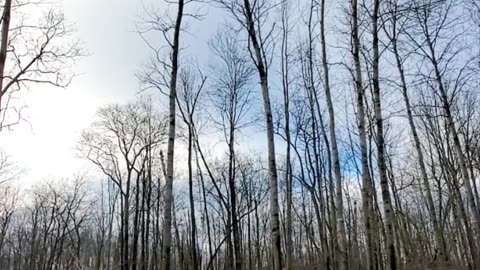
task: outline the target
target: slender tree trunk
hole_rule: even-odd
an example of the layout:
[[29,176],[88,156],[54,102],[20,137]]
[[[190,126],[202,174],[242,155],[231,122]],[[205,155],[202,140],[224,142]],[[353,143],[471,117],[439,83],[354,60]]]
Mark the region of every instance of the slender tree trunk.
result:
[[175,241],[174,247],[176,244],[178,255],[178,263],[176,260],[175,255],[174,253],[173,261],[179,264],[175,264],[174,269],[178,268],[176,266],[178,265],[179,270],[184,270],[186,261],[185,260],[183,245],[183,240],[181,239],[178,227],[176,213],[175,207],[174,205],[175,201],[173,201],[173,207],[172,211],[173,219],[173,227],[175,235],[176,243]]
[[[235,130],[234,123],[235,119],[232,119],[232,116],[229,131],[229,139],[228,143],[229,151],[229,167],[228,171],[229,175],[230,202],[231,208],[229,212],[231,216],[231,224],[233,235],[233,248],[234,254],[232,254],[234,259],[234,266],[236,270],[241,270],[242,266],[242,256],[240,248],[240,243],[239,224],[237,213],[235,179],[235,150],[234,146],[235,140]],[[233,111],[229,111],[231,117],[233,114]],[[230,226],[230,224],[227,225]]]
[[123,247],[122,245],[123,255],[121,259],[121,268],[124,270],[128,270],[130,265],[129,260],[129,229],[130,205],[129,201],[130,197],[130,184],[131,173],[130,169],[127,176],[126,187],[126,191],[124,195],[123,208],[123,217],[122,224],[123,232],[122,230],[123,235],[122,239]]
[[116,195],[112,199],[111,195],[110,195],[114,187],[107,183],[107,185],[109,193],[109,216],[110,214],[108,228],[107,244],[107,248],[106,259],[105,258],[106,263],[105,268],[108,270],[112,269],[111,268],[112,258],[112,246],[113,228],[114,218],[116,205],[119,192],[114,194]]
[[193,151],[193,132],[191,124],[193,120],[190,114],[189,119],[190,123],[188,125],[188,171],[189,191],[190,213],[190,217],[192,226],[191,231],[191,243],[192,261],[193,264],[191,269],[198,270],[199,268],[198,262],[197,243],[196,221],[195,214],[195,207],[193,191],[193,169],[192,165]]
[[249,201],[248,201],[247,228],[247,236],[248,264],[248,270],[254,270],[253,264],[252,249],[253,245],[252,244],[252,233],[251,214],[252,210],[251,208],[251,204],[253,201],[250,188],[248,188],[248,195]]
[[352,51],[355,69],[355,84],[357,95],[357,122],[359,134],[359,139],[361,152],[362,190],[362,200],[365,229],[367,246],[366,249],[367,265],[366,269],[371,270],[376,269],[376,260],[374,236],[373,227],[374,229],[374,215],[372,197],[373,199],[373,185],[369,170],[367,142],[366,137],[365,117],[364,98],[364,90],[361,67],[360,60],[360,45],[358,29],[357,0],[351,0],[352,32]]
[[383,123],[379,77],[379,50],[378,27],[378,19],[380,4],[380,0],[374,0],[374,8],[372,18],[373,30],[373,61],[372,65],[373,73],[373,89],[374,107],[377,133],[376,135],[378,171],[379,169],[380,182],[382,193],[383,206],[385,218],[386,234],[386,242],[389,259],[389,269],[394,270],[397,268],[396,259],[394,233],[394,215],[392,206],[388,181],[385,157],[385,149]]
[[136,184],[135,193],[135,202],[134,209],[135,207],[134,220],[133,228],[132,253],[132,260],[131,270],[135,270],[137,269],[138,259],[138,242],[140,234],[140,220],[141,216],[140,197],[140,178],[142,177],[143,173],[144,172],[141,172],[137,174],[135,186]]
[[[145,266],[146,256],[146,233],[147,235],[146,229],[147,231],[146,224],[146,203],[148,187],[147,184],[147,173],[148,167],[142,172],[142,182],[141,205],[141,212],[140,216],[141,224],[141,236],[140,234],[141,244],[140,265],[139,269],[143,270]],[[148,166],[148,145],[145,152],[145,161],[147,165]]]
[[[145,247],[146,249],[145,260],[143,263],[142,270],[148,270],[151,255],[150,250],[150,232],[151,214],[151,210],[152,188],[152,151],[151,146],[149,146],[148,151],[148,175],[147,173],[148,189],[146,203],[146,224]],[[149,144],[151,145],[151,137],[149,140]]]
[[227,209],[227,220],[225,225],[226,227],[225,232],[226,236],[226,253],[225,264],[224,268],[228,269],[232,269],[234,270],[235,266],[234,251],[232,235],[232,219],[231,210]]
[[257,270],[261,270],[263,266],[261,251],[260,234],[260,221],[258,211],[258,203],[255,199],[255,206],[256,204],[255,211],[255,229],[256,239],[255,243],[256,259]]
[[171,66],[170,89],[169,98],[169,126],[168,135],[167,156],[166,183],[164,199],[164,221],[162,235],[163,240],[162,247],[162,270],[171,270],[171,257],[172,235],[171,231],[172,223],[173,188],[174,166],[174,150],[176,119],[176,94],[178,65],[179,41],[184,5],[184,0],[179,0],[178,5],[178,10],[175,24],[171,58],[172,63]]
[[255,22],[253,16],[253,12],[249,0],[244,0],[244,4],[248,34],[253,48],[262,91],[266,121],[268,149],[268,165],[270,188],[270,219],[273,264],[273,270],[281,270],[282,266],[281,241],[279,222],[278,191],[277,171],[276,164],[275,150],[274,135],[273,120],[268,85],[268,78],[267,71],[262,54],[260,45],[257,38],[257,34],[255,30]]
[[321,31],[320,35],[322,50],[322,64],[323,70],[324,86],[328,110],[329,116],[329,129],[334,171],[335,175],[336,189],[336,206],[337,230],[339,258],[340,261],[339,270],[348,270],[348,265],[347,246],[343,208],[342,182],[342,178],[340,165],[340,161],[337,143],[335,125],[335,114],[331,95],[329,77],[329,71],[327,59],[327,54],[325,36],[325,0],[321,0],[321,5],[320,9],[321,15],[320,25]]
[[7,56],[8,43],[10,26],[11,11],[12,5],[12,0],[6,0],[4,4],[2,18],[1,36],[0,55],[0,110],[1,108],[1,99],[4,93],[3,90],[3,86],[5,75],[5,68]]
[[293,228],[292,219],[292,197],[293,179],[291,159],[291,152],[290,115],[290,105],[289,87],[290,83],[289,78],[289,63],[288,40],[289,28],[287,10],[287,3],[286,1],[282,7],[282,46],[281,50],[282,68],[282,78],[283,88],[284,106],[285,128],[285,136],[287,145],[286,148],[286,222],[286,262],[288,270],[293,270],[293,251],[292,232]]
[[[203,207],[205,218],[207,233],[208,245],[209,257],[209,261],[213,261],[213,249],[212,251],[213,245],[212,238],[211,234],[210,219],[208,208],[208,206],[206,190],[205,184],[202,172],[200,168],[200,166],[197,152],[195,152],[196,154],[196,165],[199,171],[199,176],[202,190],[203,206]],[[198,141],[195,142],[198,144]]]

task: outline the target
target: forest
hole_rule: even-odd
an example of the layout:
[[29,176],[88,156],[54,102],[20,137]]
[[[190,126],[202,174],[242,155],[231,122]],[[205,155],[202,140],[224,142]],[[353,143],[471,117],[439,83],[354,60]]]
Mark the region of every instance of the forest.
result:
[[[0,153],[0,270],[267,270],[302,270],[310,269],[369,270],[480,269],[480,2],[474,0],[160,0],[143,5],[137,22],[131,23],[149,56],[134,76],[140,87],[129,102],[102,105],[77,139],[75,154],[91,166],[87,172],[72,172],[69,178],[40,181],[30,188],[21,188],[15,183],[21,172],[9,153]],[[90,56],[83,43],[75,38],[75,26],[51,1],[1,0],[0,87],[0,132],[12,132],[24,120],[18,98],[36,91],[38,84],[65,89],[76,79],[75,64]],[[208,40],[202,40],[208,47],[208,63],[198,60],[189,48],[190,27],[215,13],[221,22]],[[41,6],[45,10],[38,20],[29,20],[29,12]]]

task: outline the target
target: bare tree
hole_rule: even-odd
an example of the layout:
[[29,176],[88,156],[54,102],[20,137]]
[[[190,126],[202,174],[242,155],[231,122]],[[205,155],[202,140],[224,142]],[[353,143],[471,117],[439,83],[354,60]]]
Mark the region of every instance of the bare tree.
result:
[[47,3],[38,2],[6,0],[2,8],[0,54],[0,114],[1,128],[9,127],[19,122],[21,118],[21,108],[12,101],[17,92],[25,90],[36,84],[48,84],[57,87],[65,87],[69,85],[74,75],[71,68],[79,58],[86,54],[79,41],[72,38],[73,26],[67,22],[62,12],[57,7],[53,7],[43,14],[41,18],[35,18],[38,16],[24,16],[24,9],[40,9]]
[[[165,127],[162,121],[148,110],[149,105],[141,101],[123,106],[111,105],[99,110],[97,119],[90,129],[85,130],[79,143],[79,150],[82,155],[93,163],[111,181],[117,186],[121,195],[121,226],[120,230],[121,258],[121,269],[127,269],[131,263],[129,255],[129,237],[131,201],[131,194],[133,186],[137,186],[134,190],[138,195],[138,183],[145,169],[145,153],[147,149],[157,147],[163,142]],[[151,141],[145,140],[146,136],[155,138]],[[132,250],[133,254],[136,258],[136,250]]]
[[8,185],[1,185],[0,188],[1,195],[0,208],[0,254],[2,254],[2,249],[3,249],[6,237],[11,221],[13,214],[16,209],[16,205],[18,200],[18,192],[12,187]]
[[351,34],[352,52],[355,69],[354,74],[355,84],[355,88],[357,95],[356,103],[357,107],[356,115],[359,134],[359,140],[361,151],[361,163],[362,185],[362,203],[365,227],[367,247],[366,246],[367,269],[376,269],[377,265],[376,257],[378,256],[375,251],[374,234],[374,228],[375,218],[373,208],[373,182],[370,175],[366,135],[364,98],[365,90],[363,82],[360,58],[360,44],[358,18],[358,4],[356,0],[351,0]]
[[225,0],[219,0],[215,2],[219,2],[225,9],[229,10],[246,31],[248,35],[250,53],[253,60],[259,76],[261,89],[263,100],[267,134],[268,156],[268,164],[270,188],[270,218],[272,254],[273,262],[272,269],[282,269],[281,241],[279,219],[278,194],[278,181],[276,160],[275,153],[275,144],[273,118],[269,90],[268,73],[267,43],[271,32],[264,36],[262,34],[260,21],[265,20],[265,16],[272,5],[268,1],[261,4],[256,2],[252,4],[249,0],[240,1],[236,0],[231,1]]
[[387,10],[390,16],[389,24],[384,23],[384,30],[391,42],[391,49],[394,55],[396,65],[400,78],[400,84],[407,114],[408,121],[418,160],[422,181],[425,191],[425,198],[428,206],[427,209],[434,228],[436,240],[440,258],[448,262],[448,259],[444,239],[442,235],[442,230],[438,222],[436,214],[435,207],[427,173],[424,156],[422,151],[422,147],[414,119],[412,107],[408,91],[407,81],[404,64],[406,60],[402,57],[399,46],[399,43],[407,25],[408,21],[408,13],[401,10],[402,6],[397,3],[398,2],[387,2]]
[[379,77],[379,62],[380,58],[379,45],[379,39],[378,35],[379,31],[378,22],[379,24],[380,0],[375,0],[373,4],[372,19],[372,44],[373,48],[372,75],[373,92],[376,132],[377,161],[379,173],[385,219],[386,235],[386,244],[389,257],[389,269],[393,270],[397,269],[394,234],[394,214],[391,201],[389,182],[387,176],[386,160],[384,133],[384,128],[382,112],[382,108],[381,93]]
[[236,178],[237,172],[236,141],[237,135],[239,130],[246,127],[251,124],[248,113],[251,110],[253,102],[251,86],[251,80],[255,72],[252,65],[247,61],[248,57],[246,51],[239,47],[236,43],[239,35],[232,30],[225,29],[223,33],[219,33],[210,41],[210,46],[217,59],[217,63],[212,67],[213,83],[213,87],[210,93],[211,100],[216,110],[216,115],[220,116],[221,121],[216,121],[222,130],[228,147],[228,190],[230,198],[229,205],[227,209],[229,216],[229,222],[227,222],[227,245],[230,241],[230,231],[233,231],[233,248],[234,254],[231,255],[234,259],[229,267],[233,269],[241,270],[243,265],[243,256],[241,252],[241,243],[240,224],[238,209],[238,200]]
[[199,109],[199,103],[205,83],[206,77],[199,72],[198,73],[193,70],[184,69],[180,71],[179,94],[177,99],[181,115],[184,122],[187,127],[188,155],[187,161],[188,165],[189,204],[190,208],[191,230],[191,246],[193,269],[199,269],[198,249],[197,236],[197,226],[195,214],[195,207],[193,185],[193,161],[194,141],[195,121],[196,113]]
[[170,21],[160,16],[157,12],[147,13],[147,18],[145,19],[146,29],[141,32],[146,33],[153,31],[158,34],[162,34],[167,44],[169,57],[168,61],[161,60],[161,51],[155,47],[144,37],[147,44],[153,51],[154,55],[151,66],[147,67],[146,73],[141,75],[141,80],[150,88],[156,88],[162,91],[164,87],[168,89],[169,119],[166,173],[166,186],[164,198],[164,220],[162,236],[163,240],[162,245],[162,270],[170,270],[171,266],[171,257],[172,237],[171,233],[172,221],[173,189],[174,167],[174,159],[176,120],[177,83],[179,68],[180,35],[182,28],[182,21],[184,14],[185,0],[180,0],[176,3],[177,9],[175,19]]
[[289,38],[291,34],[290,15],[289,9],[292,4],[288,1],[283,1],[281,8],[282,37],[281,44],[281,70],[283,94],[284,110],[285,132],[285,140],[287,144],[286,149],[286,170],[285,175],[286,181],[286,226],[285,235],[286,263],[287,269],[293,269],[293,244],[292,233],[293,229],[292,218],[292,210],[293,176],[291,154],[291,146],[290,115],[290,85],[292,84],[290,76],[290,66],[291,58],[289,48]]
[[337,221],[336,221],[338,242],[339,242],[340,269],[348,269],[348,261],[346,236],[345,229],[343,207],[342,177],[341,173],[340,162],[335,125],[335,113],[331,93],[328,61],[327,56],[327,49],[325,31],[325,0],[322,0],[320,8],[321,15],[320,16],[320,37],[322,49],[322,57],[323,79],[325,92],[325,96],[327,103],[329,118],[329,130],[334,172],[335,173],[336,191],[336,209]]

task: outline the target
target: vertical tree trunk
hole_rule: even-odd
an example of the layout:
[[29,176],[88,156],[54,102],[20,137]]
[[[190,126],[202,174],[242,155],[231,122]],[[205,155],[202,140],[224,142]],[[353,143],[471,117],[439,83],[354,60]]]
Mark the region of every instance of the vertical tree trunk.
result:
[[247,236],[248,264],[248,270],[254,270],[253,264],[252,247],[253,247],[252,242],[252,233],[251,214],[252,210],[251,205],[253,201],[251,193],[251,187],[250,189],[250,184],[247,190],[248,190],[248,203],[247,208],[248,212],[247,217]]
[[135,185],[136,185],[135,190],[135,202],[134,209],[135,207],[134,217],[133,232],[132,247],[132,251],[131,270],[135,270],[137,269],[138,261],[138,249],[140,233],[140,229],[141,229],[140,225],[141,211],[142,211],[140,203],[140,194],[141,190],[140,179],[142,178],[143,174],[143,169],[139,172],[137,172],[136,180]]
[[[235,150],[234,146],[235,140],[235,129],[234,124],[235,118],[230,117],[231,121],[229,131],[228,148],[229,146],[229,167],[228,171],[229,175],[230,206],[231,208],[229,212],[231,216],[231,224],[233,235],[233,248],[234,254],[233,254],[235,269],[237,270],[241,270],[242,266],[242,256],[240,248],[240,241],[239,224],[237,213],[236,197],[235,178],[236,178],[235,171]],[[234,117],[231,109],[229,114]],[[227,225],[230,226],[230,224]]]
[[374,215],[372,197],[373,199],[373,185],[369,170],[367,142],[366,137],[365,117],[364,98],[364,91],[360,58],[360,45],[358,29],[358,7],[357,0],[351,0],[352,32],[352,51],[355,69],[355,86],[357,94],[357,122],[359,134],[359,139],[361,151],[362,190],[362,202],[367,245],[366,249],[367,265],[366,269],[371,270],[376,269],[376,260],[374,236],[373,227],[374,229]]
[[373,78],[373,90],[374,106],[377,134],[376,133],[377,154],[377,158],[380,181],[385,219],[386,233],[386,240],[387,250],[389,257],[389,269],[394,270],[396,269],[396,259],[394,233],[394,215],[391,200],[387,175],[387,171],[385,157],[385,149],[382,112],[381,103],[381,97],[379,79],[379,50],[378,27],[378,19],[380,4],[380,0],[374,0],[374,8],[372,16],[373,32],[373,60],[372,64]]
[[261,252],[260,233],[260,221],[258,213],[258,203],[256,199],[255,202],[255,229],[256,239],[255,243],[256,259],[257,270],[261,270],[263,266],[263,264]]
[[2,18],[1,36],[0,55],[0,110],[1,108],[1,99],[4,93],[3,90],[3,84],[5,76],[5,68],[7,56],[8,42],[9,36],[10,24],[12,0],[6,0],[4,4]]
[[123,216],[122,217],[122,221],[121,229],[122,227],[121,247],[122,251],[121,262],[121,270],[128,270],[129,268],[129,213],[130,203],[129,205],[130,191],[130,180],[131,174],[130,170],[128,173],[126,187],[126,192],[122,195],[123,200],[122,209]]
[[257,38],[257,34],[255,30],[255,22],[253,16],[253,12],[249,0],[244,0],[244,4],[247,29],[251,43],[253,48],[262,91],[266,121],[268,149],[268,165],[270,188],[270,214],[271,218],[270,222],[271,230],[271,235],[273,262],[273,270],[281,270],[282,266],[281,242],[279,220],[278,195],[278,187],[276,163],[274,137],[273,118],[272,113],[268,85],[268,78],[267,71],[262,54],[260,45]]
[[163,240],[162,247],[162,270],[171,270],[171,256],[172,236],[171,232],[172,222],[173,188],[174,166],[174,150],[176,119],[176,94],[178,65],[179,41],[184,5],[184,0],[179,0],[178,5],[178,10],[174,29],[174,33],[171,57],[172,64],[171,69],[169,101],[169,127],[168,134],[167,157],[166,182],[164,201],[164,221],[162,235]]
[[290,83],[289,78],[289,63],[288,40],[289,29],[287,9],[287,0],[282,7],[282,44],[281,48],[282,70],[283,95],[284,103],[285,130],[286,146],[286,206],[286,262],[288,270],[293,270],[293,254],[292,232],[293,228],[292,221],[292,197],[293,179],[291,159],[291,145],[290,122],[290,105],[289,87]]
[[193,263],[192,268],[194,270],[198,270],[199,268],[198,262],[197,245],[196,221],[195,214],[195,206],[193,192],[193,171],[192,162],[193,154],[192,156],[193,146],[193,131],[192,124],[193,118],[190,113],[189,117],[188,130],[188,171],[189,191],[190,213],[190,217],[192,226],[191,231],[191,241],[192,263]]
[[[147,156],[148,158],[148,175],[147,173],[148,189],[146,203],[146,228],[145,233],[146,231],[145,240],[145,246],[146,250],[145,259],[142,266],[142,270],[148,270],[151,255],[150,250],[150,233],[151,211],[152,188],[152,151],[151,146],[150,146],[148,148]],[[151,138],[149,138],[149,145],[150,145],[151,145]]]
[[336,203],[337,233],[340,265],[339,264],[340,270],[348,270],[348,259],[346,245],[347,247],[343,209],[342,180],[339,155],[335,127],[335,114],[331,95],[329,79],[329,70],[328,66],[325,36],[325,0],[321,0],[320,14],[320,35],[322,50],[322,64],[323,70],[324,86],[328,110],[329,116],[329,129],[334,171],[335,175],[336,189],[336,195],[335,199]]
[[[196,166],[199,170],[198,175],[199,175],[202,192],[203,203],[203,207],[207,232],[208,245],[209,257],[209,261],[212,261],[213,257],[213,244],[212,240],[210,222],[210,218],[209,214],[208,207],[207,197],[205,184],[200,166],[197,152],[195,152],[196,156]],[[198,144],[198,141],[195,142]]]
[[[181,239],[177,222],[176,212],[174,204],[174,200],[172,200],[173,206],[172,212],[173,224],[176,242],[173,246],[177,246],[178,258],[178,262],[177,262],[174,254],[173,261],[178,264],[178,268],[181,270],[184,270],[186,261],[185,259],[183,245],[183,239]],[[175,264],[174,270],[175,269],[176,269],[177,264]]]
[[108,190],[109,194],[108,200],[109,206],[109,216],[110,214],[108,228],[107,244],[107,248],[106,257],[104,261],[106,261],[105,268],[108,270],[112,269],[111,268],[111,264],[113,259],[112,256],[112,247],[113,227],[115,211],[118,195],[120,193],[115,193],[115,196],[112,198],[110,194],[115,187],[114,187],[107,183]]
[[140,224],[141,232],[140,239],[141,243],[140,244],[141,248],[139,264],[140,265],[139,269],[143,270],[146,264],[146,241],[147,230],[146,223],[146,208],[147,208],[146,204],[148,188],[147,183],[148,160],[148,145],[145,151],[145,159],[146,167],[142,174],[142,179],[141,183],[142,183],[141,203]]
[[[234,270],[235,266],[234,251],[232,235],[232,220],[231,209],[226,209],[227,211],[227,218],[225,231],[226,243],[226,253],[225,264],[224,268],[228,269],[232,269]],[[226,207],[230,207],[227,204]]]

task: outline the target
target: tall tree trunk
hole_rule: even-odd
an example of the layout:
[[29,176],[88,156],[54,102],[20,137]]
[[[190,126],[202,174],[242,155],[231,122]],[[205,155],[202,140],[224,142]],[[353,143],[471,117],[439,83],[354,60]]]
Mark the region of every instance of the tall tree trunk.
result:
[[258,211],[258,203],[256,199],[255,202],[255,230],[256,238],[255,242],[256,260],[257,270],[261,270],[263,268],[263,264],[261,251],[260,234],[260,221]]
[[[201,170],[198,155],[197,153],[198,149],[198,145],[197,146],[195,153],[196,166],[198,169],[198,175],[200,179],[201,188],[202,192],[203,204],[203,209],[205,217],[205,223],[207,231],[208,246],[209,256],[209,261],[213,261],[213,245],[211,233],[210,218],[208,208],[207,195],[204,178]],[[198,144],[198,142],[197,140],[195,143]]]
[[171,270],[171,256],[172,236],[171,232],[172,222],[173,188],[174,166],[174,150],[176,119],[176,94],[178,65],[179,41],[184,5],[184,0],[179,0],[178,5],[178,10],[174,29],[174,33],[171,57],[171,69],[169,101],[169,124],[168,137],[167,154],[166,183],[164,199],[164,221],[162,235],[163,242],[162,245],[162,270]]
[[145,256],[145,260],[142,265],[142,270],[148,270],[151,255],[150,250],[150,233],[151,211],[152,188],[152,155],[151,142],[151,138],[149,138],[149,145],[147,154],[148,160],[148,174],[147,172],[148,189],[146,203],[146,218],[145,243],[144,241],[146,251]]
[[324,86],[328,110],[329,116],[329,129],[334,171],[335,175],[336,189],[336,195],[335,199],[336,203],[337,232],[338,242],[338,250],[340,263],[339,268],[341,270],[348,270],[348,265],[347,246],[343,209],[342,180],[339,155],[335,127],[335,114],[331,95],[329,77],[329,71],[327,59],[327,54],[325,36],[325,0],[321,0],[321,5],[320,9],[321,15],[320,26],[321,30],[320,35],[322,50],[322,64],[323,70]]
[[290,105],[289,87],[290,83],[289,78],[289,63],[288,40],[289,29],[287,9],[287,0],[282,7],[282,45],[281,49],[282,69],[283,96],[284,100],[285,133],[286,143],[286,172],[285,176],[286,180],[286,250],[286,259],[287,269],[293,270],[293,254],[292,232],[293,228],[292,221],[292,197],[293,179],[291,159],[291,145],[290,122]]
[[391,200],[388,181],[385,157],[385,149],[383,123],[379,77],[379,50],[378,27],[378,20],[380,4],[380,0],[374,0],[374,8],[372,16],[373,52],[373,60],[372,64],[373,78],[373,93],[376,128],[377,132],[376,136],[377,152],[377,158],[380,181],[385,219],[386,233],[386,240],[387,250],[389,257],[389,269],[394,270],[397,268],[396,263],[396,259],[394,233],[394,215]]
[[140,210],[141,212],[140,203],[140,179],[143,173],[138,173],[137,178],[136,176],[135,201],[134,207],[135,209],[134,215],[133,230],[132,251],[132,260],[131,270],[135,270],[137,269],[138,259],[138,241],[140,234]]
[[[146,229],[147,231],[146,224],[146,203],[148,187],[147,184],[147,173],[148,167],[143,171],[142,176],[142,183],[141,206],[140,222],[141,232],[140,239],[141,243],[141,247],[139,265],[140,265],[139,269],[143,270],[145,265],[146,257],[146,236],[147,234]],[[148,145],[145,151],[145,162],[148,163]]]
[[248,185],[247,191],[247,195],[248,199],[247,208],[248,212],[247,217],[247,235],[248,265],[248,270],[254,270],[253,263],[253,258],[252,253],[253,255],[252,249],[253,245],[252,244],[252,235],[251,212],[253,211],[251,206],[253,201],[251,189],[251,182],[246,184]]
[[188,130],[188,173],[189,191],[190,217],[192,226],[191,231],[191,241],[192,263],[193,263],[192,268],[194,270],[198,270],[199,268],[198,262],[197,243],[196,223],[195,212],[195,207],[193,191],[193,169],[192,165],[193,151],[193,131],[192,124],[193,118],[190,113],[189,119]]
[[129,228],[130,206],[130,189],[131,181],[130,183],[131,175],[131,170],[127,171],[126,191],[124,195],[123,207],[124,209],[122,210],[123,214],[122,226],[123,230],[122,244],[123,255],[121,259],[121,269],[128,270],[130,265],[129,260]]
[[373,209],[373,184],[369,170],[365,120],[364,95],[365,90],[363,84],[362,73],[360,59],[360,45],[358,29],[358,7],[357,0],[351,0],[352,32],[352,51],[355,69],[355,86],[357,94],[357,122],[359,134],[359,138],[361,153],[362,190],[362,198],[363,212],[367,245],[366,249],[367,265],[366,269],[371,270],[376,269],[377,264],[376,260],[374,234],[373,230],[375,221],[375,217]]
[[268,149],[268,165],[270,189],[270,211],[271,221],[270,219],[273,265],[273,270],[282,270],[281,239],[279,221],[278,192],[277,170],[276,165],[274,135],[273,120],[268,85],[268,79],[267,70],[261,50],[260,43],[258,42],[253,13],[249,0],[244,0],[244,4],[246,20],[246,25],[250,40],[253,48],[262,91],[266,121]]
[[[240,248],[240,242],[239,223],[237,214],[236,195],[235,180],[236,176],[235,171],[235,150],[234,146],[235,140],[235,130],[234,123],[235,119],[232,117],[230,117],[231,120],[229,130],[229,137],[228,141],[229,153],[229,166],[228,170],[229,178],[230,204],[231,209],[230,209],[229,213],[231,216],[231,225],[233,234],[233,248],[234,254],[232,254],[234,259],[234,266],[236,270],[241,270],[242,266],[242,256]],[[229,111],[230,116],[233,116],[233,108]],[[230,226],[230,224],[226,225]]]

